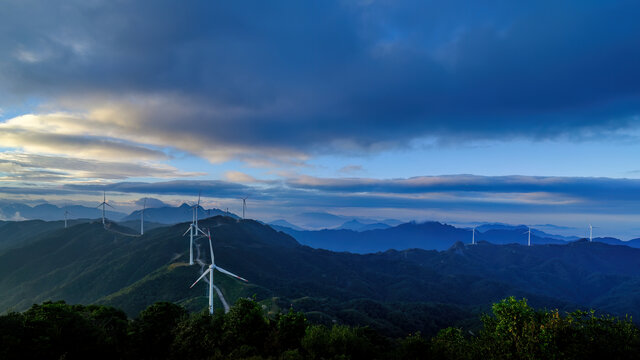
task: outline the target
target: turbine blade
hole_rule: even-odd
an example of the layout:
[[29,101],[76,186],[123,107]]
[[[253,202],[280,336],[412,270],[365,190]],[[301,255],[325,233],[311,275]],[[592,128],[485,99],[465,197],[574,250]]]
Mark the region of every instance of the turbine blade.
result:
[[211,259],[211,264],[214,265],[215,265],[214,256],[212,245],[211,237],[210,232],[208,229],[208,235],[210,251]]
[[191,227],[189,227],[182,236],[184,236],[190,231]]
[[190,287],[191,288],[194,286],[203,278],[211,271],[211,268],[207,269]]
[[236,278],[245,282],[247,282],[249,281],[245,279],[226,270],[217,266],[214,268],[221,272],[225,274]]
[[110,206],[108,207],[114,208],[114,207],[107,203],[104,204],[108,206]]

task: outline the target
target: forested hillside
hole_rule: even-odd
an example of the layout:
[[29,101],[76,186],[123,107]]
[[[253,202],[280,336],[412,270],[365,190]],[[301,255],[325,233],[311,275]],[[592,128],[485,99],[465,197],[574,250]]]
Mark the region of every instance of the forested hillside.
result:
[[[620,315],[636,315],[640,298],[636,284],[640,283],[640,250],[598,243],[576,242],[563,245],[494,245],[483,242],[473,246],[459,243],[445,251],[406,250],[363,255],[315,249],[300,245],[290,236],[254,221],[219,216],[201,221],[201,227],[211,229],[217,264],[249,280],[248,284],[216,274],[215,281],[231,304],[241,297],[255,297],[271,314],[290,307],[303,312],[315,323],[331,324],[335,321],[352,325],[366,325],[386,335],[397,336],[417,331],[430,336],[444,326],[461,325],[477,326],[477,314],[490,309],[490,304],[508,296],[526,296],[534,306],[568,310],[591,307]],[[188,237],[182,237],[186,224],[156,228],[140,236],[122,235],[132,230],[110,223],[107,231],[99,222],[78,224],[65,229],[47,231],[24,246],[0,252],[0,307],[2,311],[27,309],[31,304],[49,300],[64,300],[70,303],[115,305],[132,317],[155,301],[170,301],[196,312],[206,307],[206,284],[189,288],[209,261],[206,241],[198,239],[193,253],[203,264],[188,266]],[[222,306],[216,298],[213,307]]]

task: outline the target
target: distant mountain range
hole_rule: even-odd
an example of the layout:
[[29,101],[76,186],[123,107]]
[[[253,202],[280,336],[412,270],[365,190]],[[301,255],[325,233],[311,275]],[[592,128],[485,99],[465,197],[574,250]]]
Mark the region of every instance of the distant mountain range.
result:
[[[528,298],[533,306],[570,310],[576,307],[593,307],[616,314],[640,315],[640,249],[581,241],[528,247],[517,244],[495,245],[481,240],[476,246],[456,242],[445,251],[414,249],[363,255],[315,249],[301,245],[290,236],[254,221],[218,216],[202,220],[202,226],[214,230],[216,262],[221,266],[250,280],[247,284],[219,275],[215,281],[230,302],[242,297],[255,296],[270,311],[292,308],[304,311],[313,322],[366,325],[391,336],[418,331],[428,335],[445,326],[464,324],[474,311],[487,311],[491,303],[510,295]],[[63,299],[71,303],[93,303],[110,304],[123,309],[131,316],[155,301],[173,301],[195,312],[206,308],[205,285],[188,288],[203,270],[201,265],[188,266],[188,242],[182,235],[186,223],[153,229],[141,236],[124,236],[129,230],[112,222],[107,231],[99,221],[77,223],[67,229],[62,228],[60,222],[29,221],[0,223],[0,241],[20,245],[0,251],[0,311],[21,310],[41,301]],[[430,221],[422,224],[410,223],[391,228],[358,233],[393,231],[388,236],[414,233],[441,235],[425,240],[434,244],[444,243],[446,235],[468,240],[471,231]],[[207,262],[206,243],[198,239],[195,250],[197,259]],[[26,229],[32,234],[28,243],[21,242]],[[354,231],[348,230],[329,230],[335,233]]]
[[353,216],[343,216],[322,212],[308,212],[304,213],[292,215],[286,220],[277,220],[270,223],[280,226],[286,226],[280,222],[285,221],[294,226],[287,226],[293,229],[310,230],[331,229],[347,229],[356,231],[369,230],[400,225],[402,221],[394,219],[389,219],[379,220]]
[[[313,247],[335,251],[345,251],[362,254],[380,252],[392,249],[399,250],[414,249],[437,250],[441,251],[449,248],[457,242],[472,243],[472,230],[468,228],[459,228],[437,222],[431,222],[419,223],[411,222],[392,227],[369,230],[356,231],[349,229],[328,229],[312,231],[306,230],[297,230],[281,226],[273,225],[274,228],[293,237],[302,244]],[[485,241],[494,244],[515,244],[526,245],[528,241],[527,226],[521,226],[500,225],[476,227],[475,242]],[[575,241],[578,237],[567,237],[549,234],[542,231],[532,229],[531,240],[532,245],[553,244],[565,244],[569,241]],[[594,238],[594,241],[615,245],[624,245],[640,248],[640,239],[625,241],[612,238]]]
[[[28,205],[16,203],[5,203],[0,205],[0,219],[17,221],[22,220],[39,220],[52,221],[64,219],[65,207],[60,207],[50,204],[41,204],[32,207]],[[102,210],[97,208],[88,207],[80,205],[70,205],[65,208],[69,213],[68,218],[73,219],[94,219],[102,217]],[[106,210],[106,215],[109,219],[116,220],[120,220],[127,215],[118,211]]]
[[[102,210],[99,208],[93,208],[80,205],[70,205],[66,207],[61,207],[50,204],[43,204],[32,206],[16,203],[8,203],[6,204],[0,204],[0,220],[18,221],[23,220],[41,220],[50,221],[63,220],[64,216],[65,210],[69,212],[68,219],[97,219],[102,217]],[[191,221],[193,213],[190,205],[183,204],[178,207],[172,207],[168,206],[153,208],[147,208],[145,211],[145,221],[161,224],[173,224],[182,222]],[[134,211],[128,215],[119,211],[106,210],[106,217],[111,220],[127,222],[140,220],[140,210]],[[238,216],[232,213],[228,213],[219,209],[205,209],[199,206],[198,211],[199,219],[220,215],[229,216],[233,218],[238,218]]]
[[[192,206],[184,203],[178,207],[172,207],[168,206],[156,208],[149,208],[145,210],[144,215],[145,221],[148,221],[163,224],[174,224],[182,222],[192,221],[193,215],[193,211]],[[216,208],[210,209],[205,209],[199,205],[198,210],[198,218],[202,219],[219,215],[228,216],[236,219],[240,218],[236,215]],[[120,220],[122,221],[139,221],[141,210],[137,210]]]

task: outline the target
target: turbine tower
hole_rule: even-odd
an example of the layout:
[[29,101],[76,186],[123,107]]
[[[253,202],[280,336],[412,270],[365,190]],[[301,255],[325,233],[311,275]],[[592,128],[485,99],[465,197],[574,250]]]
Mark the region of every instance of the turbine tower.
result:
[[144,233],[144,212],[146,209],[146,198],[144,199],[143,208],[141,212],[141,220],[140,235],[143,235]]
[[64,219],[64,228],[66,229],[68,226],[68,215],[70,215],[70,213],[67,209],[67,207],[65,204]]
[[528,231],[527,231],[522,234],[528,234],[528,246],[531,246],[531,228],[532,227],[528,226]]
[[102,207],[102,219],[103,227],[105,224],[105,206],[108,206],[112,208],[114,207],[112,206],[106,202],[106,193],[107,192],[103,191],[103,201],[99,206],[98,204],[97,208]]
[[472,229],[472,245],[475,245],[475,233],[476,227],[475,225]]
[[248,197],[249,196],[242,198],[242,203],[243,201],[242,206],[242,218],[245,219],[246,202],[246,200]]
[[593,236],[592,238],[593,228],[594,228],[590,223],[589,225],[589,242],[592,242]]
[[198,221],[197,212],[200,206],[200,192],[199,194],[197,205],[191,207],[193,211],[192,218],[192,222],[187,229],[183,235],[184,237],[188,232],[190,235],[190,243],[189,248],[190,252],[189,259],[189,265],[194,265],[193,258],[193,242],[194,236],[198,236],[198,232],[205,236],[207,235],[198,227]]
[[228,312],[228,306],[221,291],[214,285],[213,280],[213,274],[214,270],[218,270],[222,273],[230,276],[245,282],[249,282],[247,280],[228,271],[215,265],[214,256],[211,238],[209,230],[208,230],[207,234],[209,242],[210,251],[211,259],[211,264],[205,272],[192,284],[190,288],[192,288],[202,279],[209,273],[209,290],[208,294],[209,306],[209,313],[213,316],[213,295],[214,287],[218,295],[225,308],[225,313]]

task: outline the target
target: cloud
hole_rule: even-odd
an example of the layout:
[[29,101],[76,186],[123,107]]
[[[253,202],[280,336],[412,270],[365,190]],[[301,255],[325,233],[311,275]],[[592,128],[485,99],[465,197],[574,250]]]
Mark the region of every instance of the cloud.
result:
[[257,190],[247,186],[239,184],[216,180],[175,180],[173,181],[151,182],[124,182],[101,184],[93,184],[89,183],[81,184],[68,184],[64,187],[66,190],[79,192],[94,191],[104,191],[117,192],[129,194],[181,195],[187,195],[191,196],[200,193],[204,196],[210,197],[231,198],[238,198],[249,195],[256,194]]
[[218,162],[233,159],[259,163],[269,160],[298,162],[319,153],[365,153],[406,146],[414,139],[432,138],[444,145],[465,139],[484,140],[568,138],[577,141],[637,128],[640,122],[640,42],[639,3],[628,1],[614,3],[556,2],[471,4],[455,1],[440,3],[417,1],[372,2],[326,1],[318,4],[298,1],[241,3],[196,1],[186,5],[171,1],[157,1],[152,8],[144,2],[71,1],[64,6],[48,1],[7,1],[0,16],[0,52],[11,55],[0,61],[0,107],[16,105],[36,96],[44,106],[34,111],[39,117],[65,110],[79,119],[72,128],[87,131],[83,135],[50,133],[29,128],[30,134],[11,132],[3,141],[24,142],[37,151],[77,151],[84,155],[135,153],[138,157],[155,158],[162,155],[153,146],[174,148]]
[[89,179],[112,180],[120,180],[132,177],[144,177],[167,178],[195,176],[202,174],[183,172],[168,165],[146,162],[127,162],[105,161],[56,156],[48,156],[17,152],[0,152],[0,181],[48,181],[63,182],[85,181]]
[[[153,182],[122,182],[107,184],[83,183],[68,184],[51,190],[56,193],[62,191],[70,193],[89,193],[105,191],[126,194],[141,194],[161,196],[179,195],[192,197],[201,192],[203,197],[237,200],[248,195],[253,201],[269,207],[271,212],[288,211],[295,208],[322,209],[350,208],[359,211],[370,209],[385,209],[389,212],[413,210],[417,211],[478,212],[486,213],[505,212],[523,213],[532,212],[551,214],[567,213],[638,214],[637,205],[640,199],[640,180],[603,178],[538,177],[520,176],[490,177],[463,175],[423,177],[383,180],[361,178],[357,179],[326,179],[305,177],[281,182],[260,182],[250,185],[214,180],[184,180]],[[12,188],[0,188],[0,192],[11,193]],[[39,188],[37,194],[46,194],[45,190]]]
[[[466,175],[449,175],[445,176],[424,176],[400,179],[342,178],[322,178],[303,176],[289,179],[286,183],[291,188],[328,192],[349,193],[362,193],[408,195],[416,195],[434,193],[465,194],[550,194],[558,200],[565,198],[585,200],[610,201],[624,201],[633,202],[640,201],[640,179],[625,179],[603,178],[536,176],[488,176]],[[520,201],[527,200],[521,196]]]
[[255,178],[247,174],[237,171],[227,171],[224,175],[225,179],[230,182],[247,183],[255,183],[259,181]]
[[338,173],[345,174],[349,174],[360,173],[364,171],[363,167],[360,165],[349,165],[343,167],[338,170]]

